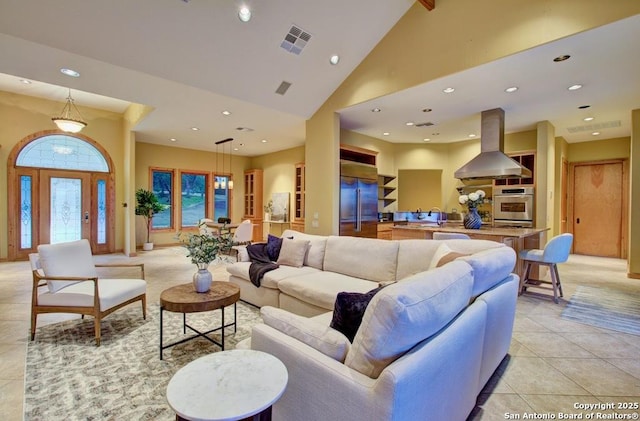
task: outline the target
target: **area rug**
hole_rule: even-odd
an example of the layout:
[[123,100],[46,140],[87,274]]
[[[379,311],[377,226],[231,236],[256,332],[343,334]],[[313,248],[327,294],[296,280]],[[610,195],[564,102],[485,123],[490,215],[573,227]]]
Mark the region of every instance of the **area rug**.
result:
[[[142,319],[139,304],[112,314],[103,320],[101,346],[95,346],[92,318],[80,319],[45,326],[37,329],[35,341],[29,342],[27,350],[25,381],[25,420],[175,420],[175,414],[166,402],[166,388],[169,380],[178,369],[201,356],[220,351],[219,347],[201,337],[164,350],[163,360],[159,360],[159,305],[149,306],[146,322]],[[233,333],[233,327],[227,328],[225,335],[225,349],[233,349],[238,342],[250,336],[252,326],[261,321],[258,308],[239,302],[237,309],[238,321],[237,332]],[[185,337],[182,333],[182,314],[164,311],[163,341],[165,345]],[[202,331],[220,326],[220,311],[187,314],[187,323]],[[225,309],[225,323],[233,320],[233,307]],[[219,334],[212,336],[220,342]]]
[[575,293],[571,298],[568,304],[561,314],[562,318],[602,328],[630,334],[640,335],[640,296],[613,289],[584,286],[578,286]]

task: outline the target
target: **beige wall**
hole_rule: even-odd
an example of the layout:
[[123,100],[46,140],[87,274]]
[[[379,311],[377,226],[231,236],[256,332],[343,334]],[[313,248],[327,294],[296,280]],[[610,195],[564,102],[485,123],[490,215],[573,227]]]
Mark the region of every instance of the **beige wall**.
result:
[[569,162],[579,162],[626,158],[630,158],[630,137],[624,137],[622,138],[617,138],[568,144],[567,158]]
[[435,207],[441,208],[442,192],[442,170],[399,170],[397,182],[398,188],[398,209],[404,211],[415,211],[419,208],[426,212]]
[[294,203],[295,183],[295,164],[303,162],[305,158],[304,147],[298,147],[283,151],[252,158],[250,161],[251,168],[262,169],[264,178],[263,193],[263,202],[260,207],[266,205],[272,197],[272,193],[277,193],[290,192],[290,197],[289,213],[290,221],[293,217],[292,207]]
[[[179,183],[178,175],[180,170],[193,170],[214,172],[216,168],[216,153],[145,143],[137,141],[135,154],[136,158],[135,172],[136,188],[151,189],[149,174],[150,166],[175,170],[174,183]],[[243,205],[244,185],[243,178],[245,169],[249,169],[249,158],[234,155],[232,159],[234,187],[232,194],[232,210],[231,214],[233,222],[240,222],[244,212]],[[152,233],[150,240],[156,244],[176,244],[176,230]],[[136,217],[136,242],[139,246],[144,242],[145,232],[143,217]],[[222,153],[218,160],[218,171],[222,173]],[[228,160],[225,172],[229,174],[228,165]]]
[[[52,116],[59,114],[65,103],[52,101],[0,91],[0,175],[0,220],[0,259],[7,259],[7,235],[8,229],[7,222],[8,218],[7,207],[7,158],[14,146],[21,140],[27,136],[45,130],[52,130],[56,128],[51,120]],[[97,142],[107,150],[114,165],[115,177],[116,204],[120,204],[125,201],[124,190],[124,157],[125,153],[123,145],[123,120],[121,115],[111,112],[84,107],[78,107],[88,125],[81,133]],[[123,250],[124,230],[124,213],[120,211],[121,207],[116,205],[115,234],[115,246],[117,250]]]
[[629,220],[629,237],[630,241],[629,246],[628,271],[630,275],[637,279],[640,279],[640,183],[640,109],[636,109],[631,112],[632,120],[632,129],[630,141],[630,194],[629,201],[630,205]]

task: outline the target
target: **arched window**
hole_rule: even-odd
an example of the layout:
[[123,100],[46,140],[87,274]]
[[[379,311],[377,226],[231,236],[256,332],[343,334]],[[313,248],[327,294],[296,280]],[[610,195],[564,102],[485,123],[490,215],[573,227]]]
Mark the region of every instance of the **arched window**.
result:
[[37,139],[25,146],[17,157],[16,164],[18,166],[72,170],[90,171],[95,172],[109,172],[109,166],[102,153],[95,147],[89,143],[81,139],[67,135],[61,134],[52,134]]

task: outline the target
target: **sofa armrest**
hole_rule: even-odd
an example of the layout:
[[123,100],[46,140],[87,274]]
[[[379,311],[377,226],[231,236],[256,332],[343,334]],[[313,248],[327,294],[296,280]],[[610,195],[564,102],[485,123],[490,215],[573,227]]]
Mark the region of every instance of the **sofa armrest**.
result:
[[136,263],[124,263],[120,264],[116,263],[111,263],[113,264],[95,264],[95,267],[98,268],[139,268],[141,272],[140,279],[145,279],[144,264],[142,263],[134,264]]
[[[368,377],[327,356],[307,345],[275,329],[260,323],[252,329],[251,348],[272,354],[282,361],[288,369],[289,380],[283,396],[273,405],[273,419],[285,420],[360,419],[360,415],[365,419],[388,419],[383,408],[388,397],[380,396],[379,400],[373,398],[375,384],[377,380]],[[351,414],[358,414],[355,419]]]
[[377,379],[370,378],[328,357],[299,341],[263,324],[255,326],[252,333],[251,348],[273,354],[284,363],[289,373],[289,381],[283,396],[273,405],[273,418],[281,420],[324,420],[339,419],[360,420],[383,419],[388,420],[421,419],[465,419],[475,405],[480,371],[486,314],[486,303],[481,301],[470,306],[437,334],[415,346],[412,350],[385,368]]

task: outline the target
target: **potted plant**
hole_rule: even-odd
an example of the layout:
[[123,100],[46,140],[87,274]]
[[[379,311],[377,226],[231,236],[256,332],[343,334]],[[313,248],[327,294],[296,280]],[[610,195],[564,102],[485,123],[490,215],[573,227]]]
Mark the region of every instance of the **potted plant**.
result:
[[150,235],[152,219],[155,214],[165,210],[167,206],[160,203],[156,195],[151,191],[140,188],[136,192],[136,203],[135,214],[142,216],[145,218],[147,232],[146,241],[143,246],[143,250],[148,251],[153,249],[153,244],[150,240]]
[[203,293],[208,291],[213,280],[212,275],[207,269],[209,264],[218,258],[220,253],[231,246],[232,240],[229,234],[225,235],[215,236],[208,234],[194,234],[190,233],[185,236],[178,232],[177,238],[180,242],[188,251],[187,257],[191,257],[191,262],[197,266],[198,270],[193,277],[193,282],[196,292]]

